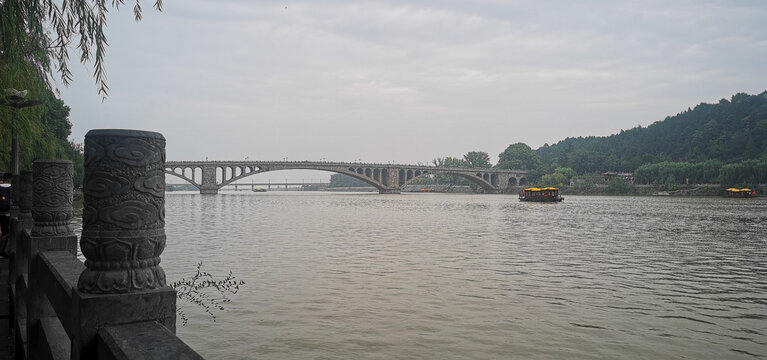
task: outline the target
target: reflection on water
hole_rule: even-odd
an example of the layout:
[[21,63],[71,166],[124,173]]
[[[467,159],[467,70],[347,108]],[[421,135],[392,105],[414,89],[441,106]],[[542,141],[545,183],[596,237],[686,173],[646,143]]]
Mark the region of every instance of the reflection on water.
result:
[[189,304],[185,308],[194,314],[186,327],[179,327],[178,334],[207,358],[231,359],[404,358],[637,359],[660,358],[748,359],[767,355],[767,201],[760,199],[593,197],[570,196],[561,204],[519,203],[515,196],[424,194],[240,193],[207,196],[169,193],[166,198],[167,244],[162,263],[171,281],[191,273],[200,259],[208,269],[224,274],[230,269],[247,284],[213,323]]

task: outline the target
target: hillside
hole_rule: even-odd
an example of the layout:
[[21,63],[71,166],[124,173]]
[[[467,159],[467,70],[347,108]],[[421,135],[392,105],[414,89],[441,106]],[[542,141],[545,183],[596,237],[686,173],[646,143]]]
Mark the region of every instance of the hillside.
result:
[[569,167],[581,174],[609,171],[633,171],[643,164],[667,161],[678,162],[702,162],[708,160],[717,160],[728,164],[750,159],[767,158],[767,90],[759,95],[735,94],[730,100],[722,99],[716,104],[701,103],[693,108],[645,127],[638,127],[605,137],[586,137],[568,138],[552,145],[545,145],[535,151],[542,161],[545,168]]

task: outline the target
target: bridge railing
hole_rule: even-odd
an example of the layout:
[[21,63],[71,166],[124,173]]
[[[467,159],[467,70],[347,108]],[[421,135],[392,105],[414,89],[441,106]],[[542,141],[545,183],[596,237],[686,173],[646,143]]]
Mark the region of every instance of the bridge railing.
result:
[[162,165],[164,161],[164,138],[158,133],[117,130],[99,130],[86,135],[86,163],[84,191],[83,231],[80,241],[84,262],[77,258],[77,239],[72,230],[72,163],[68,161],[36,161],[31,172],[23,172],[14,189],[14,198],[18,194],[18,207],[12,213],[10,288],[15,359],[203,359],[175,335],[176,292],[165,283],[164,271],[157,265],[165,244],[164,225],[164,178]]

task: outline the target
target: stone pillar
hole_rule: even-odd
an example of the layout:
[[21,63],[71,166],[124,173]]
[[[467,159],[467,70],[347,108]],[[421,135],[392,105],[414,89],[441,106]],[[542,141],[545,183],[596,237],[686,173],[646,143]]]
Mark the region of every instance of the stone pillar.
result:
[[122,293],[163,288],[166,284],[165,273],[159,265],[160,255],[164,249],[166,238],[164,229],[165,151],[165,138],[158,133],[128,130],[90,130],[85,138],[85,169],[83,191],[84,196],[83,211],[83,226],[80,244],[82,252],[86,259],[86,269],[79,278],[78,289],[83,293],[102,294]]
[[176,292],[166,284],[165,273],[159,265],[166,239],[164,230],[165,140],[160,133],[132,130],[90,130],[85,137],[85,159],[83,227],[80,243],[86,268],[79,277],[78,290],[73,292],[73,309],[71,329],[71,359],[91,359],[97,357],[97,330],[106,326],[156,320],[175,334]]
[[25,256],[28,260],[28,270],[29,282],[27,286],[26,304],[27,308],[27,353],[31,359],[38,358],[36,354],[46,346],[41,343],[38,335],[40,330],[40,318],[55,318],[56,315],[37,279],[36,266],[41,252],[50,251],[66,251],[76,257],[77,238],[72,231],[71,221],[73,216],[73,165],[71,161],[65,160],[46,160],[33,162],[33,173],[31,214],[34,222],[29,236],[25,236]]
[[73,235],[71,223],[73,215],[73,165],[71,161],[65,160],[50,160],[46,161],[35,161],[33,165],[32,203],[31,215],[34,221],[31,233],[32,237],[44,237],[67,236]]

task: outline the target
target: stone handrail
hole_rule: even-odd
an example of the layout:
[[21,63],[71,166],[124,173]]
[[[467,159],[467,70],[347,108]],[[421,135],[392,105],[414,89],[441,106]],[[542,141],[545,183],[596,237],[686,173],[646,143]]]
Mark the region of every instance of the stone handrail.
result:
[[18,186],[18,209],[12,217],[10,268],[11,319],[15,359],[203,359],[175,335],[176,309],[176,292],[165,283],[165,273],[159,265],[161,254],[165,246],[164,219],[164,183],[165,139],[158,133],[129,130],[93,130],[86,134],[83,227],[80,245],[86,262],[77,259],[77,237],[72,231],[72,163],[68,161],[35,161],[32,172],[24,172],[15,182]]

